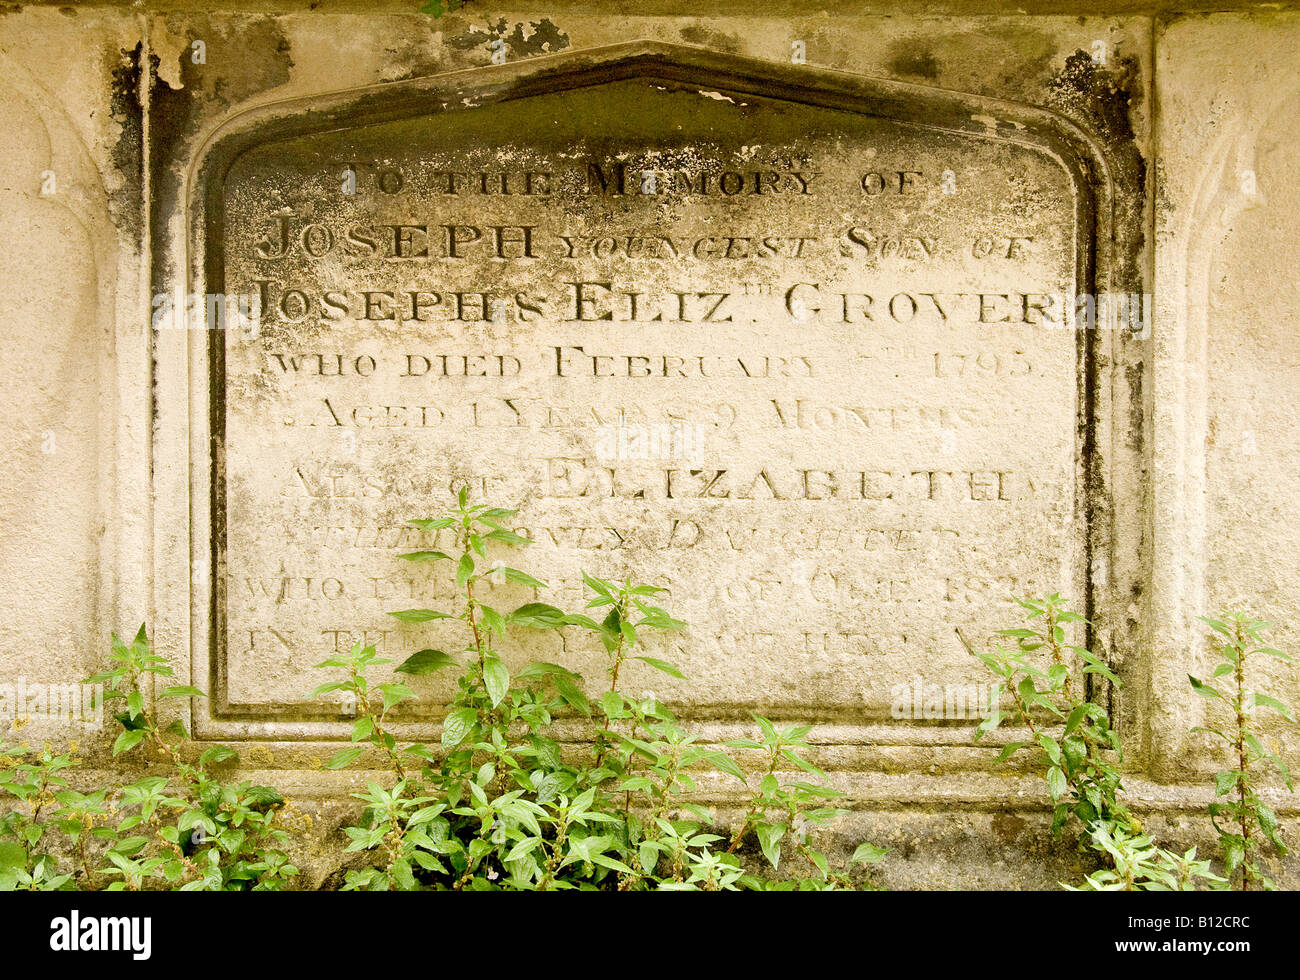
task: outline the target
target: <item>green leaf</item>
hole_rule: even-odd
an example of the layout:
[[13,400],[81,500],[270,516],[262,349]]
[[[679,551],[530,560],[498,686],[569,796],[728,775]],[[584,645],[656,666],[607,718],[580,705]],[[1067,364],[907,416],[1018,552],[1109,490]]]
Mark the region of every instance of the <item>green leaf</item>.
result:
[[475,564],[472,555],[467,552],[461,556],[457,566],[456,581],[458,587],[464,588],[474,574],[475,568]]
[[869,842],[864,842],[856,848],[850,860],[851,863],[876,863],[883,859],[888,852],[889,848],[881,848]]
[[710,751],[702,757],[716,769],[738,779],[743,783],[747,781],[744,770],[729,756],[720,751]]
[[505,618],[493,608],[485,604],[480,603],[478,607],[482,616],[482,624],[489,632],[499,636],[504,634],[506,623]]
[[529,737],[529,742],[535,754],[535,758],[538,764],[549,769],[560,769],[563,764],[560,746],[558,742],[544,736],[534,734]]
[[982,720],[976,728],[974,739],[977,741],[990,732],[996,729],[1004,718],[1002,712],[994,710],[988,717]]
[[1241,864],[1245,856],[1245,847],[1243,839],[1236,835],[1226,835],[1221,840],[1221,847],[1224,858],[1225,872],[1230,876]]
[[1201,682],[1200,680],[1189,674],[1188,679],[1196,693],[1207,698],[1223,698],[1222,694],[1214,688]]
[[1277,835],[1278,823],[1275,813],[1272,809],[1263,803],[1259,803],[1256,808],[1257,816],[1261,827],[1270,840],[1275,840]]
[[653,667],[674,677],[685,679],[685,675],[681,673],[679,669],[670,663],[656,658],[645,656],[639,656],[634,658],[645,662]]
[[111,753],[116,756],[133,748],[149,734],[144,728],[124,731],[115,740]]
[[444,747],[451,748],[459,745],[464,741],[478,721],[478,711],[473,708],[462,708],[448,714],[444,720],[441,740]]
[[271,787],[256,785],[247,786],[246,792],[249,805],[257,809],[264,809],[283,805],[286,801],[279,791]]
[[450,527],[456,522],[452,517],[443,517],[435,519],[413,519],[405,522],[426,531],[442,529]]
[[1217,632],[1226,637],[1232,639],[1232,632],[1226,624],[1218,620],[1205,617],[1197,617],[1209,625]]
[[408,609],[387,613],[391,616],[403,622],[420,623],[443,619],[452,618],[449,614],[434,610],[426,609]]
[[407,553],[399,554],[399,558],[414,562],[428,562],[444,560],[450,560],[450,556],[441,551],[433,550],[424,550]]
[[596,853],[591,855],[591,861],[595,864],[623,873],[631,875],[637,874],[632,868],[614,858],[604,854]]
[[1068,786],[1064,772],[1058,766],[1052,766],[1048,771],[1047,779],[1049,792],[1053,801],[1059,800],[1067,791]]
[[338,770],[347,768],[358,759],[364,750],[364,746],[353,746],[339,751],[326,762],[323,768],[327,770]]
[[11,841],[0,841],[0,872],[16,869],[25,871],[27,862],[27,851],[20,845]]
[[345,681],[336,681],[334,682],[327,682],[320,685],[308,694],[308,698],[316,698],[326,693],[330,693],[337,690],[345,688],[349,686],[349,682]]
[[525,857],[541,844],[542,840],[538,837],[529,836],[524,838],[517,842],[505,856],[504,861],[508,863],[516,861]]
[[562,675],[555,675],[553,679],[557,692],[565,702],[585,715],[590,717],[591,709],[589,701],[570,677]]
[[1231,770],[1226,770],[1216,773],[1215,782],[1215,786],[1216,796],[1222,796],[1228,794],[1235,788],[1238,778],[1238,772]]
[[1064,740],[1062,744],[1062,750],[1068,771],[1072,773],[1076,772],[1085,764],[1087,753],[1087,743],[1080,737],[1071,737]]
[[511,545],[528,545],[533,543],[532,540],[513,531],[502,528],[497,528],[485,535],[487,539],[500,542]]
[[386,712],[403,701],[415,698],[415,693],[405,685],[400,683],[380,685],[376,688],[383,696],[382,710]]
[[541,629],[557,628],[566,625],[567,616],[555,606],[539,602],[523,604],[505,617],[508,624]]
[[1068,736],[1077,728],[1087,715],[1087,704],[1080,704],[1071,711],[1067,719],[1064,730],[1064,735]]
[[414,653],[395,669],[395,672],[418,676],[429,674],[448,666],[458,665],[457,661],[443,651],[432,649],[425,649]]
[[209,748],[202,753],[199,760],[200,765],[218,764],[238,758],[238,752],[224,745],[216,745]]
[[192,697],[206,697],[205,693],[196,687],[190,686],[173,686],[164,689],[159,695],[161,698]]
[[766,717],[750,713],[759,727],[765,744],[770,745],[776,745],[780,740],[773,725]]
[[509,581],[539,589],[546,588],[545,583],[517,569],[509,567],[503,567],[499,569]]
[[484,682],[493,708],[497,707],[509,689],[510,674],[507,668],[498,657],[492,656],[485,659],[483,668]]
[[1061,752],[1060,747],[1056,741],[1046,734],[1040,734],[1037,738],[1037,742],[1046,754],[1050,762],[1054,765],[1059,765],[1061,761]]
[[1271,708],[1276,711],[1288,720],[1292,722],[1296,720],[1290,708],[1281,702],[1271,697],[1258,693],[1254,693],[1251,697],[1251,702],[1252,706],[1263,706]]
[[585,584],[599,595],[607,599],[612,599],[611,591],[614,587],[609,583],[603,580],[590,575],[583,570],[582,575]]
[[579,677],[566,668],[552,663],[538,661],[534,661],[525,666],[516,676],[520,680],[533,680],[557,675],[575,679]]
[[1024,746],[1024,742],[1012,742],[1005,745],[995,761],[999,763],[1005,762],[1009,758],[1017,751]]
[[1261,647],[1250,652],[1254,653],[1260,653],[1290,662],[1294,660],[1289,654],[1277,649],[1269,647]]
[[786,830],[786,825],[782,823],[771,824],[759,823],[755,828],[763,853],[775,871],[778,867],[781,854],[781,842]]

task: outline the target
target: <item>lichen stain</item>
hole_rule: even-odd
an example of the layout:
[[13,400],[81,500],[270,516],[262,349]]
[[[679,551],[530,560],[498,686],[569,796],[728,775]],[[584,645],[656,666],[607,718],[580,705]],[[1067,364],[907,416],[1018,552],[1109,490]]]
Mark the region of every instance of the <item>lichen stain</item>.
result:
[[[270,16],[242,17],[220,24],[168,18],[168,31],[204,40],[206,64],[194,65],[188,50],[180,59],[180,88],[169,85],[156,54],[150,54],[149,133],[153,203],[153,234],[160,240],[166,240],[168,216],[183,211],[183,161],[187,143],[214,111],[218,112],[289,82],[293,66],[289,42],[276,19]],[[174,281],[176,272],[165,257],[156,258],[152,274],[155,282]],[[238,72],[214,72],[206,69],[214,65],[241,65]]]
[[736,53],[741,50],[742,44],[740,38],[697,24],[690,24],[682,27],[679,32],[682,40],[688,43],[706,47],[730,53]]
[[1018,837],[1027,828],[1027,821],[1020,817],[1008,812],[1000,812],[993,816],[991,822],[991,829],[998,838],[1009,844],[1014,844]]
[[1137,83],[1140,68],[1134,57],[1117,58],[1114,69],[1097,64],[1088,52],[1079,50],[1067,57],[1064,67],[1047,83],[1050,97],[1057,107],[1075,117],[1085,119],[1101,135],[1109,140],[1120,142],[1133,142],[1134,134],[1130,118],[1130,108],[1141,95]]
[[142,43],[137,43],[133,49],[121,49],[111,73],[110,116],[120,129],[112,148],[112,158],[115,171],[121,178],[120,184],[110,196],[110,207],[114,223],[131,240],[139,240],[142,220],[140,203],[142,199],[143,163],[142,147],[144,110],[139,97],[140,89]]
[[1131,250],[1119,257],[1119,268],[1114,281],[1120,284],[1137,283],[1143,279],[1135,261],[1144,243],[1143,218],[1147,164],[1138,145],[1130,113],[1142,97],[1140,62],[1133,56],[1113,57],[1107,65],[1098,65],[1087,51],[1078,50],[1066,58],[1064,65],[1048,83],[1047,92],[1050,107],[1088,127],[1100,139],[1111,162],[1111,176],[1115,184],[1117,209],[1115,218],[1118,227],[1126,228],[1132,243]]
[[516,22],[512,30],[503,16],[495,25],[489,25],[486,30],[474,29],[458,34],[448,33],[445,43],[448,47],[458,50],[468,50],[489,44],[495,40],[504,40],[511,56],[522,57],[554,53],[570,46],[569,35],[563,32],[548,18],[529,23],[526,30],[524,22]]
[[1140,451],[1143,443],[1144,419],[1143,394],[1143,364],[1139,362],[1125,367],[1125,376],[1130,389],[1129,406],[1130,416],[1127,437],[1127,444],[1132,451]]
[[248,751],[248,756],[251,761],[259,763],[267,767],[272,767],[276,764],[274,755],[267,747],[260,745],[254,745]]
[[427,39],[422,37],[400,38],[384,50],[388,56],[388,68],[383,74],[384,81],[399,81],[438,73],[447,70],[449,66],[444,63],[436,52],[431,51]]
[[921,39],[903,38],[891,44],[887,66],[890,72],[896,75],[921,77],[930,80],[936,80],[940,73],[940,65],[928,41]]

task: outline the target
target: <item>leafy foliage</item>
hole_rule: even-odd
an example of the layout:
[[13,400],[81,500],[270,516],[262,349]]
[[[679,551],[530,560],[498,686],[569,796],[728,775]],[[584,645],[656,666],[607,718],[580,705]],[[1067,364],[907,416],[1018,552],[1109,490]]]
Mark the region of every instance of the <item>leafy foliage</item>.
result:
[[1289,791],[1294,789],[1289,769],[1280,756],[1266,748],[1253,721],[1255,708],[1266,708],[1294,724],[1296,720],[1291,708],[1274,698],[1247,688],[1246,667],[1249,656],[1263,655],[1291,663],[1291,656],[1265,644],[1261,635],[1271,624],[1238,612],[1226,612],[1215,619],[1203,618],[1217,636],[1219,660],[1211,679],[1229,677],[1231,686],[1225,691],[1188,674],[1189,682],[1198,695],[1225,705],[1232,720],[1227,732],[1213,726],[1192,729],[1224,741],[1230,748],[1233,766],[1216,774],[1215,793],[1226,800],[1209,804],[1209,815],[1217,833],[1226,872],[1240,890],[1249,890],[1253,884],[1270,891],[1276,887],[1259,864],[1260,852],[1270,846],[1279,857],[1287,853],[1276,814],[1258,795],[1260,763],[1271,764]]
[[1094,824],[1091,839],[1097,849],[1108,857],[1112,865],[1087,876],[1083,890],[1112,891],[1189,891],[1196,890],[1196,880],[1204,880],[1214,889],[1227,884],[1226,880],[1212,873],[1209,860],[1197,860],[1195,847],[1180,856],[1154,844],[1150,836],[1136,833],[1131,825],[1117,821],[1099,821]]
[[[195,763],[184,760],[181,749],[190,736],[179,721],[162,726],[141,685],[146,678],[175,679],[167,660],[152,651],[143,625],[130,645],[113,635],[111,669],[86,681],[106,685],[104,697],[125,702],[115,717],[122,729],[113,746],[113,756],[150,752],[169,767],[169,775],[149,775],[130,784],[85,794],[71,787],[67,772],[76,766],[70,753],[33,752],[23,747],[0,748],[0,790],[13,803],[0,814],[0,890],[124,890],[163,889],[196,890],[277,890],[299,874],[280,847],[288,838],[276,821],[284,800],[274,789],[245,782],[226,784],[212,774],[212,768],[237,757],[233,750],[219,744],[205,749]],[[158,692],[158,700],[202,697],[204,693],[190,686],[170,685]]]
[[[1198,879],[1212,887],[1225,881],[1209,872],[1209,862],[1196,860],[1195,848],[1180,857],[1155,845],[1122,801],[1122,745],[1105,708],[1087,699],[1087,677],[1099,676],[1119,688],[1121,680],[1087,648],[1068,642],[1068,626],[1088,623],[1056,593],[1042,598],[1015,600],[1024,611],[1028,625],[996,631],[1016,644],[1010,651],[999,645],[990,653],[979,653],[957,632],[964,646],[998,677],[991,700],[996,708],[976,729],[977,741],[1009,719],[1028,731],[1028,740],[1008,742],[997,757],[1000,762],[1027,748],[1043,770],[1053,808],[1052,834],[1059,835],[1073,816],[1081,825],[1083,839],[1103,861],[1103,868],[1084,879],[1085,890],[1195,890]],[[1012,701],[1009,711],[996,707],[1005,695]]]
[[[805,758],[807,726],[784,728],[756,716],[760,736],[724,746],[760,753],[766,761],[740,826],[729,837],[714,831],[712,814],[687,800],[701,771],[711,770],[748,785],[747,773],[724,749],[703,744],[655,696],[631,697],[618,685],[630,660],[681,679],[679,668],[645,652],[647,636],[685,627],[657,603],[662,589],[629,580],[609,581],[584,573],[589,600],[579,614],[534,600],[507,612],[485,603],[483,584],[489,575],[539,591],[545,583],[488,555],[531,543],[505,525],[515,511],[471,504],[464,490],[448,514],[411,523],[426,531],[453,531],[457,546],[452,553],[428,550],[403,554],[404,560],[445,566],[461,597],[453,610],[409,609],[391,613],[403,623],[460,622],[467,645],[457,651],[420,650],[395,667],[392,673],[418,676],[449,669],[458,670],[457,691],[443,719],[440,752],[422,743],[400,745],[389,729],[391,711],[416,696],[404,683],[373,683],[368,674],[390,662],[362,644],[317,666],[343,674],[311,692],[316,698],[342,691],[358,705],[351,746],[330,759],[326,768],[346,769],[368,749],[387,762],[392,786],[373,783],[355,796],[365,804],[359,824],[346,829],[350,849],[364,855],[364,866],[346,871],[346,889],[707,890],[852,887],[849,878],[809,843],[808,830],[838,813],[825,804],[841,794],[825,785],[825,774]],[[606,680],[599,696],[588,696],[580,675],[554,663],[533,663],[512,675],[500,647],[518,630],[573,630],[588,638]],[[808,872],[801,878],[777,880],[746,871],[738,852],[753,840],[775,873],[788,853]],[[587,752],[568,758],[553,730],[561,715],[586,719],[593,739]],[[863,844],[852,860],[877,862],[885,852]]]

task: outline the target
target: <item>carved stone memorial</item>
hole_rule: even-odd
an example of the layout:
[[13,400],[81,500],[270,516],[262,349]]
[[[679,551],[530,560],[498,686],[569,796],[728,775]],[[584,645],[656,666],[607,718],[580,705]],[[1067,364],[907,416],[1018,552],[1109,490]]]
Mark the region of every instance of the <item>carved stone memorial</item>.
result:
[[[585,601],[580,571],[658,584],[689,629],[649,651],[682,667],[689,685],[637,664],[625,685],[678,704],[696,722],[742,720],[753,710],[903,740],[919,721],[975,719],[987,705],[986,679],[952,631],[982,638],[1007,619],[1007,596],[1059,590],[1092,601],[1097,491],[1090,487],[1098,406],[1089,381],[1101,333],[1073,330],[1077,294],[1098,292],[1099,234],[1107,222],[1085,146],[1042,113],[804,68],[793,72],[692,50],[633,45],[570,59],[541,72],[492,68],[320,100],[298,112],[238,122],[212,144],[195,183],[195,279],[226,298],[226,330],[212,330],[193,370],[211,395],[199,507],[207,512],[213,587],[196,597],[196,675],[216,692],[204,730],[261,737],[334,733],[347,708],[305,700],[316,662],[361,640],[396,660],[429,645],[457,652],[453,630],[395,621],[389,611],[455,603],[448,569],[401,561],[400,552],[451,544],[406,522],[440,512],[465,485],[475,501],[519,509],[512,526],[536,541],[525,555],[493,554],[549,583],[544,593],[502,581],[481,598],[502,610],[537,598],[576,611]],[[522,644],[528,654],[596,676],[602,656],[550,634]],[[439,677],[415,679],[437,704]]]

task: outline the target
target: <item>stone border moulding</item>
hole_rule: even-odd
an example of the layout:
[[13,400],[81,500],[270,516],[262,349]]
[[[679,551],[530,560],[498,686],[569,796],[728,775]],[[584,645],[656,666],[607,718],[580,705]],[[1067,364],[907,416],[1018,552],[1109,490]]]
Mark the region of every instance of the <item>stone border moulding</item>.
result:
[[[694,46],[639,40],[560,54],[258,105],[227,117],[196,142],[186,165],[184,240],[167,243],[187,277],[188,294],[226,291],[220,242],[225,177],[243,152],[267,143],[434,114],[463,112],[538,95],[633,79],[845,111],[948,135],[1012,143],[1039,152],[1067,171],[1074,190],[1075,288],[1078,293],[1120,291],[1125,264],[1116,232],[1115,191],[1109,163],[1098,141],[1069,119],[1040,108],[834,70],[739,57]],[[192,729],[198,738],[298,746],[347,740],[348,723],[332,710],[325,716],[288,705],[281,715],[228,704],[225,698],[224,612],[223,343],[215,330],[186,330],[184,342],[159,351],[158,373],[171,379],[158,387],[187,402],[185,414],[156,405],[159,420],[158,465],[177,473],[169,482],[177,489],[187,480],[188,500],[175,501],[156,491],[158,522],[176,521],[168,535],[180,542],[188,531],[189,553],[157,548],[155,583],[155,609],[161,625],[188,651],[192,681],[213,695],[190,703]],[[1112,330],[1079,331],[1076,362],[1076,505],[1087,539],[1077,580],[1086,584],[1085,606],[1096,623],[1120,624],[1134,584],[1105,573],[1119,528],[1111,495],[1112,375],[1119,370],[1119,343]],[[817,725],[832,769],[871,768],[885,757],[908,770],[988,767],[993,755],[986,748],[972,748],[973,725],[840,724]],[[706,737],[731,737],[739,715],[734,708],[727,716],[685,712]],[[396,728],[399,738],[435,739],[439,725],[416,722]],[[210,587],[190,574],[198,567],[211,567]],[[1117,550],[1136,553],[1131,541]]]

